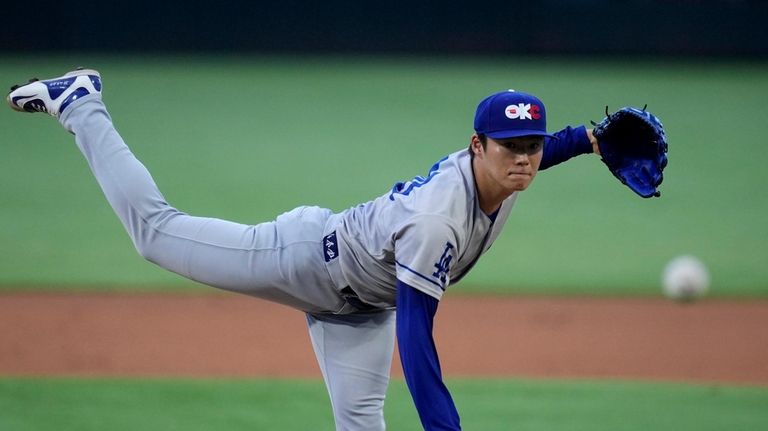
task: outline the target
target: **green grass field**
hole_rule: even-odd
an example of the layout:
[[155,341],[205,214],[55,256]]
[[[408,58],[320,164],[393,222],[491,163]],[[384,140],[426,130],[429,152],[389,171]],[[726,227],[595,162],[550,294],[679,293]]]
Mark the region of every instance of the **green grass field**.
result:
[[[208,380],[134,380],[0,379],[0,429],[17,431],[72,430],[222,430],[333,430],[333,423],[323,383],[316,381],[267,380],[212,381]],[[469,430],[505,430],[538,431],[561,430],[618,431],[673,430],[677,431],[738,430],[752,431],[768,427],[768,415],[765,410],[768,399],[768,389],[761,388],[618,382],[565,382],[543,381],[455,380],[449,382],[462,413],[462,426]],[[421,428],[403,381],[393,381],[388,394],[386,412],[388,428],[395,430],[416,430]]]
[[[216,57],[73,56],[1,58],[0,84],[10,85],[31,76],[54,77],[79,64],[102,71],[106,100],[118,130],[150,170],[171,204],[189,213],[257,224],[303,203],[341,210],[387,192],[394,182],[425,173],[436,159],[467,146],[475,104],[488,93],[511,87],[535,93],[547,103],[551,129],[601,119],[604,106],[647,105],[664,120],[671,145],[662,199],[642,200],[617,183],[596,157],[584,156],[542,174],[519,200],[503,236],[455,292],[615,295],[656,295],[663,263],[680,253],[699,255],[712,270],[714,296],[768,297],[768,195],[764,191],[768,161],[762,124],[768,116],[768,63],[619,60],[475,59]],[[0,289],[208,291],[139,259],[67,133],[44,115],[22,115],[5,108],[0,113]],[[92,430],[333,429],[326,392],[320,381],[67,379],[0,377],[0,430]],[[622,382],[496,380],[450,380],[466,430],[755,430],[768,428],[768,390],[761,388]],[[402,381],[392,382],[386,409],[390,430],[419,430],[416,414]]]
[[[577,61],[522,58],[484,60],[353,58],[207,57],[109,57],[72,55],[53,58],[3,58],[0,81],[10,85],[29,76],[52,77],[80,64],[97,68],[103,73],[106,101],[118,129],[140,159],[148,166],[170,203],[189,213],[257,223],[301,204],[315,204],[339,210],[373,198],[387,191],[395,181],[423,174],[435,160],[468,144],[475,104],[488,93],[510,87],[532,91],[547,103],[551,129],[601,119],[604,106],[647,105],[664,120],[671,145],[662,199],[642,200],[618,184],[595,156],[584,156],[543,173],[520,199],[502,237],[457,291],[640,295],[657,294],[662,265],[676,254],[691,253],[701,257],[712,271],[714,295],[768,296],[768,194],[761,189],[768,179],[768,158],[762,126],[768,112],[763,96],[768,93],[768,64],[652,61]],[[4,288],[195,289],[192,284],[140,260],[91,176],[70,135],[49,118],[15,113],[0,109],[0,244],[0,285]]]

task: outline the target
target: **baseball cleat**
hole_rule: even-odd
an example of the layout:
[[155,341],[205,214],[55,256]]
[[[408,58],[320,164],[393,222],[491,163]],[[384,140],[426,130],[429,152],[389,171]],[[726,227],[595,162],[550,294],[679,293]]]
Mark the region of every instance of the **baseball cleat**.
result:
[[7,102],[12,109],[22,112],[45,112],[57,118],[72,102],[89,94],[100,94],[102,87],[99,73],[94,70],[80,68],[57,78],[46,80],[40,80],[36,78],[30,79],[28,83],[23,85],[13,85],[7,97]]

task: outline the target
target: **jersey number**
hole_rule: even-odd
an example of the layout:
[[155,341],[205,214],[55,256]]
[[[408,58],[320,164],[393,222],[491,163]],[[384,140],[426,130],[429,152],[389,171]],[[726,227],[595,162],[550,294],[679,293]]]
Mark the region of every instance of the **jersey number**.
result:
[[398,182],[393,186],[392,191],[389,197],[390,201],[394,201],[394,195],[398,194],[406,196],[410,194],[414,189],[422,186],[428,183],[433,177],[439,173],[439,165],[448,158],[448,155],[434,164],[430,169],[426,177],[417,176],[411,181],[406,183],[402,182]]

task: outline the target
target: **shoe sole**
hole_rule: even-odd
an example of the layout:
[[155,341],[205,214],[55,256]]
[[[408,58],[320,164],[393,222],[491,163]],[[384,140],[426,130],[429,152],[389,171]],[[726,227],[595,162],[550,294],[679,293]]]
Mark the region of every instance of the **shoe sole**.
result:
[[[11,91],[7,94],[6,100],[7,104],[14,110],[18,112],[30,113],[12,103],[10,95],[15,91],[33,83],[40,81],[39,79],[35,78],[31,78],[27,84],[19,85],[18,84],[11,87]],[[47,81],[75,76],[94,75],[100,78],[99,72],[93,69],[76,69],[65,74],[59,77],[46,80]]]

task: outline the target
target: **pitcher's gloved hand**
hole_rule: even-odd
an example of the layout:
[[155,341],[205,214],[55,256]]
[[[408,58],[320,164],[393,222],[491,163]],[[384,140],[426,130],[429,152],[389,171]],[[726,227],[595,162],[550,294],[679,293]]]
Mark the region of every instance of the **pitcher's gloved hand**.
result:
[[599,123],[591,122],[595,127],[592,134],[597,138],[602,160],[616,178],[639,195],[645,198],[661,196],[657,189],[663,179],[662,172],[667,164],[667,155],[668,147],[664,129],[660,120],[648,111],[626,106],[610,115],[606,106],[606,117]]

